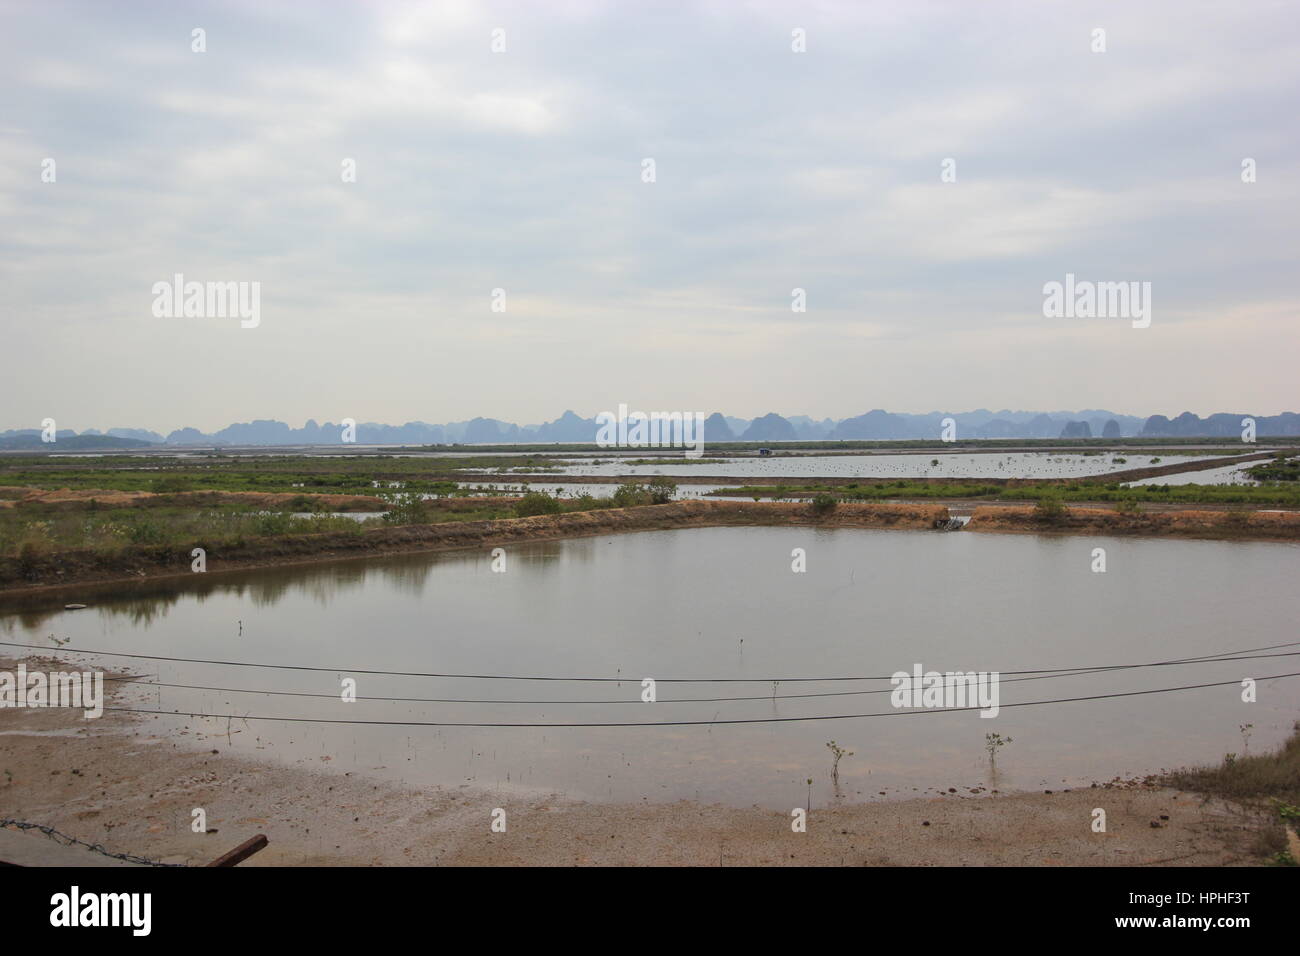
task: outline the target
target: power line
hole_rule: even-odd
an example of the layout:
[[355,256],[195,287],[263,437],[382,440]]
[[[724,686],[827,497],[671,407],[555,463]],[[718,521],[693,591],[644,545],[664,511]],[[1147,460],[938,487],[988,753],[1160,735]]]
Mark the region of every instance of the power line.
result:
[[[639,698],[558,700],[541,699],[424,698],[363,695],[358,700],[382,702],[478,704],[557,705],[635,704],[643,703]],[[1203,657],[1145,664],[1123,665],[1010,678],[999,683],[1009,683],[1105,673],[1120,670],[1157,666],[1267,659],[1300,656],[1299,651],[1274,654],[1265,654],[1231,657]],[[319,693],[172,683],[128,677],[107,677],[106,682],[128,683],[139,687],[158,687],[228,693],[240,693],[335,700],[340,698],[338,693]],[[798,694],[772,694],[723,697],[658,699],[657,703],[707,703],[786,700],[878,695],[893,693],[892,687],[879,689]]]
[[[469,674],[382,670],[183,658],[75,648],[46,648],[26,643],[0,642],[0,646],[20,647],[47,653],[63,652],[177,663],[317,672],[430,678],[565,682],[596,682],[615,683],[634,682],[636,678],[629,676],[605,677],[572,677]],[[891,675],[880,676],[744,678],[657,678],[657,683],[770,683],[849,682],[893,679]],[[1142,664],[1098,665],[998,671],[1000,675],[1024,675],[1125,669],[1152,666],[1167,666],[1205,658],[1186,658]],[[1235,653],[1248,653],[1300,645],[1299,641],[1236,651],[1226,651],[1212,657]]]
[[[977,711],[986,709],[978,706],[907,710],[861,714],[681,721],[633,722],[587,722],[581,723],[559,722],[496,722],[492,723],[379,720],[363,720],[255,715],[207,714],[194,712],[150,710],[135,708],[105,707],[105,711],[212,719],[253,720],[300,723],[338,724],[358,726],[457,727],[482,728],[607,728],[753,724],[839,720]],[[1223,681],[1135,691],[1000,704],[1000,709],[1137,696],[1241,684],[1238,680]],[[1260,681],[1300,676],[1300,671],[1256,678]]]

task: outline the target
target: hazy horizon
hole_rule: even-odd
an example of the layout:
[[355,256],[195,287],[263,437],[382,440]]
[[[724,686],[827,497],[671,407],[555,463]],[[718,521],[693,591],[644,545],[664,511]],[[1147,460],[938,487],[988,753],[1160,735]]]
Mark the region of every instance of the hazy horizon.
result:
[[[1070,409],[991,408],[980,406],[959,409],[936,409],[920,412],[875,407],[847,415],[816,417],[800,412],[786,412],[776,408],[757,415],[734,415],[721,408],[690,410],[707,416],[717,413],[730,420],[750,423],[769,414],[776,414],[788,420],[807,418],[815,422],[830,420],[838,423],[878,410],[894,415],[920,417],[949,414],[967,416],[986,411],[992,420],[1002,414],[1021,416],[1046,415],[1064,423],[1072,416],[1111,416],[1144,420],[1158,414],[1172,420],[1186,411],[1205,419],[1214,414],[1240,414],[1263,418],[1275,414],[1294,413],[1296,409],[1285,409],[1280,413],[1270,413],[1225,409],[1203,412],[1187,409],[1176,412],[1156,411],[1145,413],[1132,413],[1097,407]],[[105,433],[111,429],[137,429],[155,432],[165,437],[171,432],[185,428],[194,428],[205,434],[215,433],[229,426],[264,421],[281,422],[293,429],[300,429],[310,422],[339,425],[341,418],[318,415],[299,420],[288,419],[272,415],[259,415],[249,419],[225,421],[215,425],[200,425],[190,422],[161,426],[151,423],[130,422],[111,425],[99,424],[79,425],[56,420],[58,431],[71,430],[83,435],[88,429]],[[551,415],[524,419],[494,419],[490,416],[472,416],[462,419],[431,417],[409,417],[392,421],[356,420],[362,425],[400,426],[417,423],[432,425],[463,424],[478,418],[486,418],[525,428],[556,422],[565,412],[572,412],[585,420],[593,419],[602,411],[617,413],[617,409],[590,411],[567,408]],[[40,432],[41,428],[31,425],[12,425],[0,429],[0,433],[11,431]],[[632,412],[662,411],[648,406],[627,409]]]

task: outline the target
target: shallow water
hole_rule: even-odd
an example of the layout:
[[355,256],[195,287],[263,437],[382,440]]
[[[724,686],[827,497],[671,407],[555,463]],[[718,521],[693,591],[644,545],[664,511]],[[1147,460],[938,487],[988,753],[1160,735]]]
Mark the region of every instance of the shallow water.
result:
[[[617,460],[601,460],[598,465],[587,461],[572,461],[564,466],[564,473],[571,475],[638,475],[756,477],[771,477],[775,482],[785,477],[958,478],[1076,478],[1147,466],[1154,456],[1083,455],[1040,453],[970,454],[927,454],[742,457],[715,463],[633,465]],[[1177,456],[1177,461],[1196,462],[1206,458]],[[1167,456],[1159,459],[1159,464],[1171,464],[1176,460]],[[1114,457],[1126,457],[1128,463],[1113,463]]]
[[1248,475],[1248,469],[1260,463],[1252,462],[1246,465],[1237,465],[1214,469],[1172,474],[1128,483],[1129,486],[1198,484],[1203,485],[1216,485],[1214,484],[1253,486],[1259,483]]
[[[1300,671],[1300,657],[1135,669],[1012,682],[1008,671],[1163,661],[1298,640],[1300,546],[1287,544],[787,528],[711,528],[597,537],[510,547],[504,573],[493,573],[488,550],[351,561],[299,568],[198,577],[161,598],[97,602],[87,610],[0,618],[4,639],[53,647],[49,634],[73,648],[328,668],[316,672],[102,658],[162,682],[322,695],[306,697],[155,687],[134,691],[142,708],[221,714],[220,719],[145,718],[148,731],[170,726],[213,735],[211,744],[331,769],[363,772],[417,784],[558,790],[595,800],[660,801],[683,798],[778,807],[805,806],[811,777],[813,806],[835,799],[829,740],[852,753],[840,762],[840,799],[893,797],[949,787],[1058,788],[1241,753],[1246,723],[1252,752],[1278,744],[1300,714],[1300,679],[1260,681],[1258,704],[1243,703],[1237,686],[1015,708],[1015,702],[1126,692]],[[972,712],[899,712],[890,707],[888,680],[801,682],[790,678],[886,676],[919,663],[926,669],[1003,671],[1000,716],[987,720]],[[244,721],[246,715],[373,721],[544,723],[705,721],[697,726],[477,728]],[[382,676],[361,669],[487,675],[493,679]],[[990,775],[984,735],[1010,737]],[[729,724],[720,721],[864,714],[888,716]],[[546,703],[382,702],[379,696]],[[616,678],[600,682],[505,680],[508,676]],[[360,702],[340,701],[340,679],[356,678]],[[641,703],[641,678],[657,679],[658,703]],[[745,683],[672,683],[674,678],[745,678]],[[793,548],[806,550],[807,573],[791,572]],[[1106,548],[1107,573],[1091,572],[1096,547]]]
[[[502,494],[520,494],[530,491],[538,491],[567,498],[588,494],[595,498],[611,498],[620,486],[610,482],[586,482],[586,483],[538,481],[527,484],[514,483],[462,482],[463,487],[485,490],[493,489]],[[679,484],[675,498],[680,499],[704,498],[710,492],[726,486],[715,484],[684,484]]]

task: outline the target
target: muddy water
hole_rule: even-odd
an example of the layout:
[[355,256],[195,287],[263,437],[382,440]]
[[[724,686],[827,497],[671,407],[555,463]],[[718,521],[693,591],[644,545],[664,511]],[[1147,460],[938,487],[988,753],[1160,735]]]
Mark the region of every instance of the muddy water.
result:
[[[511,547],[504,573],[493,573],[488,552],[366,560],[194,580],[164,598],[99,604],[86,610],[0,618],[3,640],[151,655],[322,667],[311,671],[134,661],[135,670],[163,683],[277,691],[280,695],[152,686],[134,693],[139,707],[220,715],[220,719],[144,718],[148,731],[170,728],[208,746],[424,784],[560,791],[596,800],[662,801],[680,798],[785,807],[814,805],[835,799],[829,740],[841,747],[839,799],[878,799],[948,788],[1055,789],[1242,752],[1245,723],[1252,752],[1280,743],[1300,713],[1300,679],[1260,681],[1258,703],[1245,704],[1234,686],[1026,707],[1015,702],[1117,693],[1300,671],[1300,657],[1149,668],[1012,682],[1008,670],[1139,664],[1298,640],[1300,545],[784,528],[716,528],[642,533]],[[1002,671],[1001,714],[897,712],[890,705],[888,680],[797,681],[793,678],[886,676],[919,663],[926,669]],[[400,722],[565,723],[704,721],[702,725],[659,727],[439,727],[245,721],[247,715]],[[486,675],[489,679],[383,676],[365,670]],[[730,724],[721,721],[863,714],[890,716]],[[1010,737],[991,772],[984,735]],[[357,680],[358,703],[339,700],[341,678]],[[657,703],[640,701],[645,677],[657,679]],[[507,680],[502,677],[596,677],[604,681]],[[1107,573],[1091,572],[1096,547],[1106,548]],[[382,701],[378,697],[489,701],[485,703]],[[806,573],[790,570],[795,547],[806,550]],[[728,683],[674,683],[683,678],[729,678]]]

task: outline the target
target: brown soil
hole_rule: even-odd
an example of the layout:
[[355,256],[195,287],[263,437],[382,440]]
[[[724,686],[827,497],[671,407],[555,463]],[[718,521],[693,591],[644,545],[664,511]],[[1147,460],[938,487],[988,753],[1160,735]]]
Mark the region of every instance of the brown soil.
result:
[[980,506],[975,509],[966,530],[978,532],[1169,536],[1219,539],[1300,540],[1300,513],[1290,512],[1192,510],[1167,511],[1146,511],[1130,514],[1105,509],[1069,508],[1057,519],[1041,518],[1034,507],[1018,506]]
[[[87,842],[165,862],[203,864],[259,832],[271,843],[243,866],[300,865],[1067,865],[1249,865],[1259,862],[1253,836],[1260,819],[1233,805],[1132,780],[1058,792],[989,796],[963,791],[939,797],[813,807],[805,833],[792,833],[790,811],[697,804],[592,804],[557,794],[526,797],[464,787],[415,789],[314,763],[291,765],[231,753],[224,732],[213,734],[194,728],[171,734],[153,720],[109,711],[99,720],[83,721],[77,711],[0,709],[0,816],[47,825]],[[30,834],[23,858],[39,860],[47,838]],[[191,832],[192,809],[206,810],[208,833]],[[506,810],[507,832],[491,833],[492,811]],[[1093,809],[1106,810],[1107,833],[1092,833]]]

